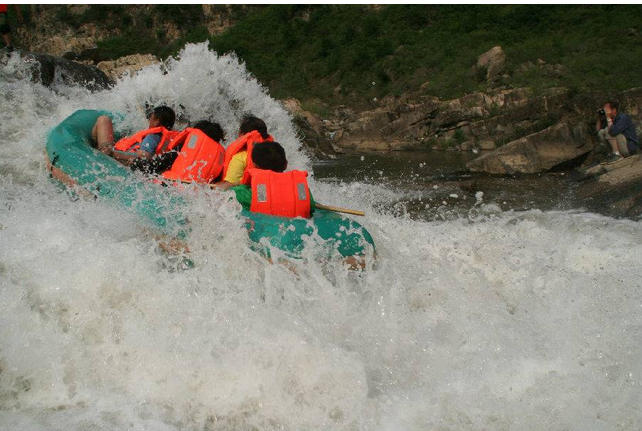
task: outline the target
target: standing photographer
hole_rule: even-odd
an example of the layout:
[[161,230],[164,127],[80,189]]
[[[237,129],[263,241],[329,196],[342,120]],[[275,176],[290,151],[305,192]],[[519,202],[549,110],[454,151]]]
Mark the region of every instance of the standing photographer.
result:
[[630,118],[626,115],[619,112],[619,106],[617,102],[612,101],[606,103],[602,109],[598,110],[598,119],[596,124],[596,128],[600,141],[605,144],[609,143],[613,153],[607,158],[605,162],[610,163],[617,162],[623,158],[637,153],[639,140],[636,131],[635,126]]

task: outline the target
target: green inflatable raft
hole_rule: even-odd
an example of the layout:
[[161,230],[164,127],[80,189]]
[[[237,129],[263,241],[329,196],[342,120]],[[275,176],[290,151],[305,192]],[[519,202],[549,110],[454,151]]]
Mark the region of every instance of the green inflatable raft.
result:
[[[189,204],[179,191],[171,187],[164,187],[147,180],[123,165],[92,147],[90,142],[92,127],[99,116],[107,114],[116,124],[123,119],[118,115],[106,111],[78,110],[51,131],[46,142],[46,153],[53,178],[77,190],[84,190],[127,211],[137,214],[162,233],[184,240],[189,234],[188,212]],[[251,248],[268,258],[300,258],[306,255],[306,245],[314,244],[313,254],[317,257],[331,258],[336,256],[361,259],[369,254],[374,256],[374,243],[370,234],[357,222],[334,212],[317,209],[311,219],[277,217],[244,211],[239,214],[246,222]]]

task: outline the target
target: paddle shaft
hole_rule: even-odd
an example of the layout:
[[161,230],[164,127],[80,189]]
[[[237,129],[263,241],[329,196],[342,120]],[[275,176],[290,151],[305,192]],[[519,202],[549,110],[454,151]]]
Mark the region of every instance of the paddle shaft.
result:
[[316,208],[334,212],[345,213],[353,215],[361,216],[365,216],[365,212],[344,208],[325,205],[318,203],[315,204]]

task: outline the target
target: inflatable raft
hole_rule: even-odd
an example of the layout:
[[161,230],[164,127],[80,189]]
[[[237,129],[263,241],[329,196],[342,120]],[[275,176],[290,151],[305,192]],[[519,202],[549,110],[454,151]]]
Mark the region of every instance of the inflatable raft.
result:
[[[176,188],[162,186],[146,180],[125,166],[91,146],[91,130],[97,118],[102,115],[108,115],[116,124],[121,120],[119,116],[107,111],[81,110],[71,115],[51,131],[46,142],[46,153],[52,176],[68,187],[88,192],[123,209],[137,214],[162,233],[184,240],[189,234],[188,214],[189,208],[187,201]],[[306,255],[306,245],[314,244],[314,255],[329,258],[338,256],[358,260],[374,252],[374,243],[372,237],[363,226],[353,220],[333,212],[317,209],[311,219],[277,217],[244,211],[239,214],[245,220],[251,248],[267,258],[300,258]]]

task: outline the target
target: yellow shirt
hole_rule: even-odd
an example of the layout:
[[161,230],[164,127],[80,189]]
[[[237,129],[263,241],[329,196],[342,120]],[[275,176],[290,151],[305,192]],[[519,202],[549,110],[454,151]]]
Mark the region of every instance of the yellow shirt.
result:
[[247,151],[242,151],[234,155],[230,161],[226,175],[223,181],[225,181],[236,185],[240,184],[242,178],[245,170],[247,166]]

